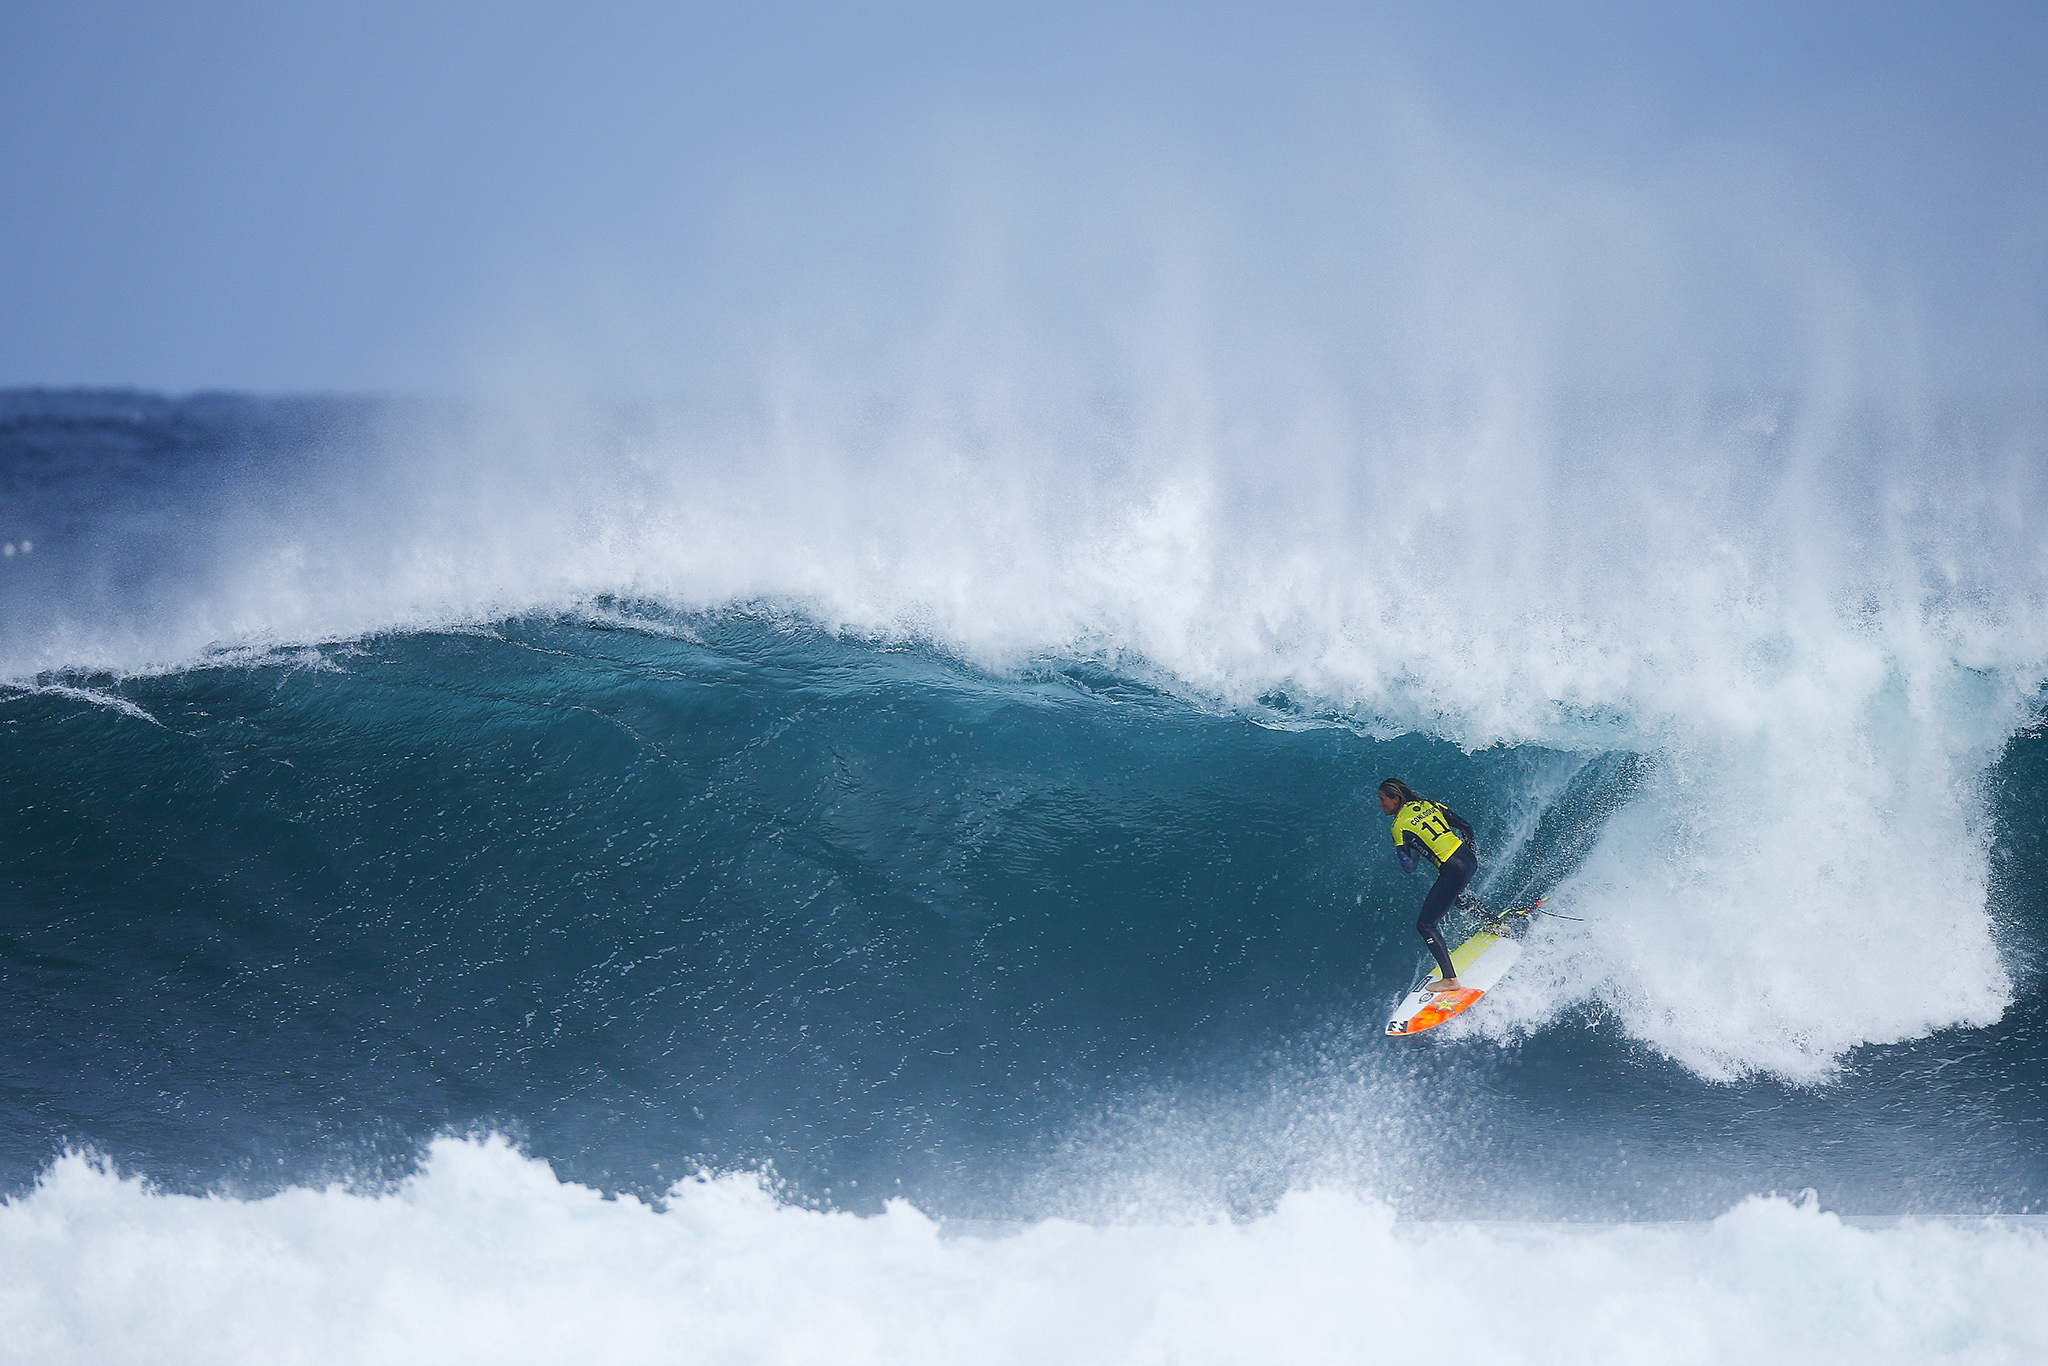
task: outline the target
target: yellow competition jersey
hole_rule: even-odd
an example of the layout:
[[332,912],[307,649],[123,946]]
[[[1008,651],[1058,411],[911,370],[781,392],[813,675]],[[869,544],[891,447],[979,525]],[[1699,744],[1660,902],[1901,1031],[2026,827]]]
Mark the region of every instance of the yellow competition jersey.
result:
[[1431,858],[1439,867],[1459,850],[1464,842],[1449,823],[1440,804],[1428,801],[1418,800],[1404,805],[1393,817],[1391,828],[1392,839],[1398,849],[1404,845],[1404,836],[1411,833],[1421,842]]

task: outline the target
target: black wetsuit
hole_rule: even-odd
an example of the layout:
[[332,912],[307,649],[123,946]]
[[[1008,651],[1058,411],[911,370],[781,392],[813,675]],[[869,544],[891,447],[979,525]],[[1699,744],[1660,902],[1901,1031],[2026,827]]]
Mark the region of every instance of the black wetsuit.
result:
[[1445,979],[1456,976],[1448,947],[1438,931],[1437,925],[1453,906],[1476,872],[1476,860],[1471,841],[1468,837],[1453,854],[1442,864],[1436,881],[1425,898],[1416,927],[1438,964]]
[[[1456,903],[1476,872],[1475,835],[1470,825],[1447,808],[1434,804],[1450,828],[1460,839],[1459,847],[1439,865],[1438,877],[1425,899],[1416,927],[1438,965],[1444,978],[1456,977],[1449,949],[1437,929],[1438,923]],[[1398,851],[1405,867],[1411,868],[1417,860],[1434,860],[1430,850],[1412,831],[1404,833]]]

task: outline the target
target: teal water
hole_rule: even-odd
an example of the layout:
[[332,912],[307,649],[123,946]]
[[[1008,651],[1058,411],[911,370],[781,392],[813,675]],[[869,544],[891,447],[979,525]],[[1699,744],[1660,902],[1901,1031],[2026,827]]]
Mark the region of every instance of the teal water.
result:
[[[501,1131],[575,1181],[648,1193],[697,1168],[769,1170],[791,1200],[869,1211],[894,1194],[960,1217],[1020,1219],[1173,1198],[1259,1214],[1294,1187],[1336,1181],[1422,1214],[1581,1219],[1711,1217],[1746,1193],[1814,1188],[1848,1214],[2028,1212],[2048,1197],[2043,995],[2027,963],[2043,932],[2048,736],[2017,734],[1989,774],[1994,908],[2021,987],[1997,1021],[1849,1051],[1825,1081],[1703,1078],[1627,1032],[1597,993],[1551,1001],[1510,1031],[1388,1041],[1380,1028],[1418,963],[1411,921],[1424,885],[1399,874],[1370,790],[1388,772],[1454,804],[1481,830],[1485,894],[1504,901],[1572,886],[1577,869],[1658,766],[1655,756],[1522,745],[1472,751],[1414,733],[1377,739],[1272,696],[1248,709],[1211,706],[1126,672],[1056,658],[995,674],[928,647],[849,639],[758,613],[689,616],[629,603],[454,632],[386,635],[137,677],[82,677],[0,696],[0,1013],[9,1023],[0,1097],[0,1177],[21,1192],[66,1148],[91,1150],[173,1189],[273,1190],[292,1183],[402,1176],[436,1134]],[[1578,941],[1538,936],[1531,957],[1570,958]]]

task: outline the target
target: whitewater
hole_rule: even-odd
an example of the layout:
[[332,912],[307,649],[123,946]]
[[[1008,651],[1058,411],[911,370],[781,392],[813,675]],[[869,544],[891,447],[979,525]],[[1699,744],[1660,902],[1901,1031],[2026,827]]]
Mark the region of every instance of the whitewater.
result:
[[1438,1350],[1449,1318],[1457,1351],[1499,1361],[1578,1360],[1590,1342],[1627,1361],[1716,1362],[1793,1352],[1818,1362],[2026,1361],[2041,1339],[2036,1296],[2048,1249],[2038,1226],[1911,1224],[1869,1230],[1787,1199],[1750,1199],[1707,1225],[1402,1225],[1386,1207],[1344,1192],[1296,1191],[1256,1222],[1099,1226],[1052,1220],[1000,1231],[954,1231],[902,1201],[869,1218],[788,1207],[742,1177],[679,1182],[659,1212],[628,1196],[611,1202],[492,1142],[435,1144],[421,1175],[382,1198],[301,1189],[252,1202],[155,1195],[73,1158],[53,1169],[33,1205],[4,1211],[14,1349],[26,1359],[81,1362],[566,1360],[928,1362],[1374,1360]]

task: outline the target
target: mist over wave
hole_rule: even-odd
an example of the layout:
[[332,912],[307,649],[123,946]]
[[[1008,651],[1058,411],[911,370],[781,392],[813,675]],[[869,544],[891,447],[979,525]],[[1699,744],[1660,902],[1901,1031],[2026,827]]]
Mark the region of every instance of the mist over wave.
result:
[[1466,747],[1530,744],[1653,755],[1649,776],[1559,892],[1559,908],[1601,927],[1538,957],[1497,1014],[1534,1028],[1572,1002],[1598,998],[1637,1036],[1707,1076],[1825,1077],[1851,1048],[1993,1021],[2010,1001],[2013,958],[1989,901],[1982,773],[2035,710],[2048,659],[2048,577],[2029,528],[2044,508],[2031,398],[1740,392],[1307,392],[1219,382],[1146,394],[1011,384],[922,395],[800,385],[744,403],[653,401],[410,411],[372,443],[358,432],[125,489],[82,469],[58,482],[78,531],[47,530],[52,494],[16,506],[36,553],[7,565],[5,673],[23,685],[185,667],[214,653],[482,623],[621,595],[689,612],[752,604],[873,640],[920,640],[997,672],[1042,658],[1101,662],[1228,708],[1283,694],[1293,707],[1379,735],[1420,730]]

